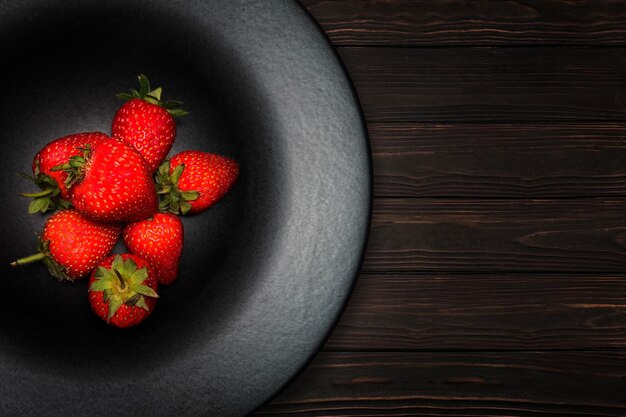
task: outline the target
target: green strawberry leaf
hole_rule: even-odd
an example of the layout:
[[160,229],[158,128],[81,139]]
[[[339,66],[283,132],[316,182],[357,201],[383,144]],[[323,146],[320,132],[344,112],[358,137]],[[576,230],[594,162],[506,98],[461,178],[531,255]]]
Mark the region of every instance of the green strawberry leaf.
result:
[[145,98],[149,93],[151,89],[150,88],[150,84],[148,79],[144,74],[140,74],[138,77],[139,85],[139,94],[141,98]]
[[139,294],[140,294],[154,298],[159,298],[158,294],[150,287],[146,285],[140,284],[133,284],[131,287],[132,290]]
[[172,201],[170,204],[169,211],[173,213],[174,214],[178,214],[180,207],[180,203],[177,201]]
[[28,209],[28,214],[33,214],[39,212],[44,204],[48,205],[45,203],[44,199],[40,198],[36,198],[30,202]]
[[137,270],[137,266],[135,262],[130,258],[127,258],[124,262],[124,267],[126,274],[130,274],[131,275]]
[[23,178],[31,181],[34,182],[36,181],[35,177],[34,177],[22,172],[18,172],[17,175]]
[[180,178],[185,168],[185,164],[181,164],[175,167],[170,177],[170,181],[172,185],[177,185]]
[[62,198],[59,198],[57,202],[58,206],[63,209],[69,209],[71,206],[71,202]]
[[124,261],[120,255],[116,254],[111,263],[111,267],[108,272],[114,273],[113,270],[115,269],[119,270],[124,268]]
[[100,279],[111,280],[115,278],[111,271],[108,269],[101,266],[98,266],[96,269],[95,278]]
[[48,269],[51,275],[58,279],[60,281],[68,281],[73,282],[74,280],[67,274],[67,269],[58,263],[48,256],[43,261],[44,264]]
[[89,290],[93,292],[103,291],[105,290],[109,290],[112,288],[112,284],[110,280],[104,279],[101,279],[94,281],[90,286]]
[[134,290],[134,285],[143,283],[148,277],[148,273],[147,268],[142,268],[135,271],[134,271],[130,278],[131,284],[132,282],[131,286]]
[[190,203],[187,201],[184,200],[180,202],[180,208],[181,214],[185,215],[190,211],[192,207]]
[[60,196],[60,190],[55,180],[48,175],[39,172],[38,164],[37,162],[35,171],[37,172],[35,178],[24,173],[18,173],[18,175],[34,183],[39,187],[41,191],[33,193],[21,193],[21,196],[34,199],[29,203],[28,211],[30,214],[34,214],[38,212],[43,213],[55,210],[57,207],[62,205]]
[[166,211],[170,204],[170,200],[169,195],[168,195],[159,202],[159,211]]
[[151,96],[157,100],[157,101],[161,101],[162,89],[161,87],[157,87],[157,88],[149,92],[149,96]]
[[148,305],[146,304],[145,299],[144,297],[140,297],[138,301],[136,302],[135,306],[138,307],[142,308],[147,311],[150,311]]
[[124,93],[119,93],[115,95],[117,96],[116,97],[120,99],[128,101],[133,99],[134,98],[132,94]]
[[184,201],[193,201],[199,198],[200,197],[200,193],[196,191],[181,191],[180,195]]
[[116,295],[112,295],[109,301],[109,310],[107,318],[107,322],[112,318],[121,306],[123,302],[120,296]]
[[180,101],[172,100],[165,102],[162,103],[162,107],[166,109],[171,110],[179,108],[181,108],[184,103]]
[[41,207],[39,211],[43,214],[50,209],[50,210],[54,210],[55,209],[55,205],[54,204],[50,198],[46,197],[46,198],[39,199],[42,200]]
[[45,241],[40,239],[40,241],[38,247],[39,251],[42,253],[50,255],[49,254],[49,247],[50,243],[49,240],[45,240]]
[[111,265],[111,269],[113,270],[114,269],[119,271],[123,271],[124,269],[124,261],[120,254],[116,254],[114,257],[114,259]]
[[85,162],[85,158],[79,156],[75,156],[70,158],[69,164],[71,168],[79,168],[83,166]]
[[168,112],[171,116],[176,117],[182,117],[189,114],[190,113],[186,111],[181,109],[169,109]]
[[158,175],[164,178],[169,178],[170,165],[170,161],[168,160],[167,160],[161,164],[158,169]]
[[152,96],[148,95],[144,97],[143,100],[151,104],[158,105],[159,105],[159,101],[155,98]]

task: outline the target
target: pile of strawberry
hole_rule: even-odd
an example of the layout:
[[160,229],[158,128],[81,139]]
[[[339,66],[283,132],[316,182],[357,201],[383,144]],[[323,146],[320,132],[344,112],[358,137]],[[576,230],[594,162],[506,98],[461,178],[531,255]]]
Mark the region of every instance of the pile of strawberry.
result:
[[[52,275],[62,281],[77,281],[89,275],[89,301],[94,312],[109,324],[123,328],[139,324],[153,312],[158,298],[158,285],[169,285],[177,279],[179,262],[183,246],[183,225],[178,216],[199,213],[210,207],[231,189],[238,176],[238,164],[230,158],[200,151],[185,151],[165,160],[175,140],[176,128],[174,117],[185,116],[181,101],[161,101],[162,88],[151,89],[147,76],[139,75],[139,89],[117,95],[127,101],[117,112],[113,120],[111,136],[98,132],[74,134],[52,141],[37,153],[32,164],[33,176],[21,174],[36,183],[41,192],[21,194],[32,199],[28,209],[31,214],[59,210],[47,219],[39,243],[39,253],[12,262],[13,267],[42,260]],[[130,253],[108,256],[121,235]]]

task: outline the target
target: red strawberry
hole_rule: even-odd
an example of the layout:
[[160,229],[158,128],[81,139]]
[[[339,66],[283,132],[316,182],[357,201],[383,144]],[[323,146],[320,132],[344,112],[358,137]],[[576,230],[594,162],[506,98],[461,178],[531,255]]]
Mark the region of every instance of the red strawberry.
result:
[[112,124],[112,136],[122,140],[133,146],[145,159],[151,172],[155,171],[165,158],[170,150],[175,140],[176,128],[174,117],[182,116],[188,113],[179,107],[184,103],[176,101],[161,102],[162,87],[151,90],[149,82],[145,75],[139,75],[139,81],[140,87],[139,91],[131,89],[131,93],[121,93],[116,96],[129,101],[117,111]]
[[149,170],[140,154],[129,145],[117,139],[108,138],[89,150],[82,157],[72,157],[69,163],[53,168],[57,170],[63,170],[69,173],[65,183],[70,189],[71,203],[80,212],[93,220],[103,222],[130,222],[148,218],[157,211],[158,200],[153,179]]
[[86,218],[74,210],[62,210],[54,214],[47,220],[40,240],[39,253],[13,262],[12,266],[22,265],[42,260],[48,268],[51,274],[60,280],[67,280],[72,281],[85,277],[95,268],[97,263],[106,257],[112,249],[116,242],[122,229],[120,225],[96,223]]
[[33,161],[32,166],[34,177],[22,174],[26,178],[32,181],[41,188],[42,192],[34,193],[23,193],[22,196],[34,198],[29,207],[30,214],[38,212],[44,213],[49,210],[54,210],[58,207],[69,208],[69,193],[64,183],[67,177],[67,173],[60,171],[53,171],[52,168],[58,165],[68,163],[71,157],[81,155],[82,149],[94,146],[109,137],[102,133],[96,132],[90,132],[71,135],[57,139],[51,142],[38,152]]
[[173,213],[192,214],[202,212],[211,206],[230,190],[238,176],[239,169],[237,163],[232,159],[222,156],[199,151],[185,151],[176,155],[160,166],[156,177],[158,193],[161,199],[159,207],[161,211],[169,211]]
[[147,318],[154,310],[158,296],[156,292],[158,284],[152,268],[146,260],[131,254],[124,254],[120,255],[114,255],[102,261],[91,275],[89,282],[89,302],[94,312],[102,319],[108,323],[121,328],[127,328],[138,324]]
[[158,282],[164,285],[170,284],[177,279],[179,260],[182,253],[183,243],[183,224],[177,216],[167,213],[157,213],[151,218],[126,225],[123,232],[124,243],[131,252],[149,261],[155,271]]

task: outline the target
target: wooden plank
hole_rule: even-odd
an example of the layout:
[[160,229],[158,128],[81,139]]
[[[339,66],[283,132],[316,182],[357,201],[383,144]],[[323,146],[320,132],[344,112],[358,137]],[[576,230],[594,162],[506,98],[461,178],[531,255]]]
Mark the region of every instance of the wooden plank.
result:
[[543,352],[509,353],[321,353],[299,378],[274,401],[260,410],[256,415],[271,416],[502,416],[616,416],[623,417],[626,413],[626,356],[625,352],[547,353]]
[[355,85],[368,121],[394,121],[451,122],[597,120],[626,120],[626,48],[558,48],[554,47],[518,48],[371,48],[338,48]]
[[325,347],[329,351],[420,350],[499,350],[548,350],[626,348],[626,276],[528,274],[468,275],[425,274],[421,275],[373,275],[365,274],[360,277],[346,310]]
[[566,124],[430,124],[404,123],[372,123],[368,126],[372,148],[374,167],[375,196],[396,197],[514,197],[518,198],[596,196],[626,196],[626,124],[613,123],[593,124],[570,123]]
[[535,272],[539,271],[558,272],[600,272],[623,271],[626,267],[626,199],[508,200],[430,199],[376,199],[375,203],[368,249],[363,269],[370,272],[403,271],[448,271]]
[[510,0],[503,2],[459,0],[435,1],[409,0],[364,1],[360,0],[299,0],[322,26],[335,45],[423,45],[427,46],[474,45],[626,45],[626,3],[622,0],[597,1],[589,0],[578,1],[556,0]]

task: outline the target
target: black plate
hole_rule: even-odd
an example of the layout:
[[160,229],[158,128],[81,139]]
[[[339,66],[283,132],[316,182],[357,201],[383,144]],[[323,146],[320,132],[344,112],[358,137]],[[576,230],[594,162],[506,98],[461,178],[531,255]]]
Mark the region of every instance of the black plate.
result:
[[[1,182],[4,203],[1,218],[2,286],[0,293],[0,416],[241,416],[255,409],[285,385],[318,349],[344,306],[357,273],[366,238],[370,201],[370,167],[366,134],[357,101],[342,66],[320,30],[299,5],[290,1],[90,0],[0,1],[0,124],[3,171]],[[45,218],[26,214],[27,203],[17,192],[33,188],[14,173],[28,170],[34,153],[50,140],[74,132],[99,130],[109,134],[111,118],[120,104],[113,94],[134,86],[136,75],[142,72],[164,87],[164,98],[183,100],[191,114],[181,121],[174,152],[192,148],[229,155],[241,163],[241,177],[234,190],[209,212],[184,219],[186,233],[180,278],[174,286],[161,289],[161,299],[152,317],[139,327],[121,332],[99,321],[88,306],[86,283],[59,284],[40,266],[9,268],[10,260],[33,252]]]

